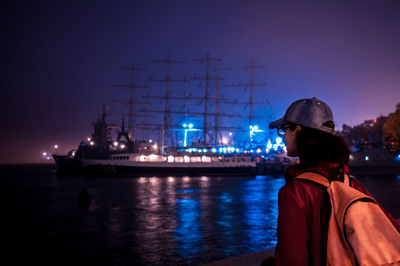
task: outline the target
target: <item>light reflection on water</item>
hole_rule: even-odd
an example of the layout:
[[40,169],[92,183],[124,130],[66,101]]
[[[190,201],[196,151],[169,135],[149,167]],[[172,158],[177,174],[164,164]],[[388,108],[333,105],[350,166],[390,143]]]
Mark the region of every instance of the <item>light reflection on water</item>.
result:
[[178,226],[176,230],[175,238],[179,240],[178,244],[177,253],[184,258],[188,258],[200,252],[202,248],[201,243],[202,245],[201,222],[201,205],[199,199],[183,198],[177,200],[176,204],[177,210],[177,216]]
[[276,233],[278,212],[277,205],[277,197],[279,189],[284,185],[284,179],[276,179],[275,182],[268,182],[268,179],[264,176],[257,176],[256,179],[245,182],[245,186],[243,192],[243,202],[245,203],[244,216],[244,221],[246,225],[246,243],[251,251],[254,252],[260,250],[260,245],[266,245],[270,248],[276,246]]
[[[36,213],[32,220],[39,220],[44,232],[42,236],[43,241],[37,244],[37,250],[46,250],[48,243],[55,243],[62,258],[68,253],[72,260],[77,261],[81,260],[92,261],[94,265],[163,265],[195,265],[266,249],[272,247],[275,240],[275,222],[277,214],[277,195],[279,187],[283,184],[283,178],[263,177],[173,177],[103,178],[90,178],[80,177],[59,179],[51,174],[41,178],[7,179],[9,186],[14,188],[15,194],[9,194],[25,204],[21,209],[32,210]],[[92,199],[90,207],[82,208],[76,202],[77,196],[83,188],[87,188]],[[25,187],[36,187],[27,194]]]
[[[109,179],[79,177],[58,179],[53,173],[31,174],[36,172],[29,168],[18,167],[14,172],[3,170],[1,189],[6,209],[4,217],[13,217],[6,227],[9,232],[4,241],[15,241],[17,235],[25,241],[32,239],[26,246],[32,254],[53,254],[57,258],[69,258],[71,265],[82,260],[92,265],[196,265],[274,247],[276,240],[277,198],[279,189],[284,183],[284,179],[267,176],[247,177],[166,177],[113,178]],[[393,214],[396,218],[400,218],[400,177],[360,177],[359,179],[379,202]],[[83,208],[77,204],[77,196],[83,188],[87,188],[92,199],[91,206]],[[27,252],[21,248],[17,254]]]
[[[153,177],[149,178],[143,177],[137,179],[136,186],[136,216],[140,216],[137,224],[136,235],[139,242],[154,243],[148,246],[152,250],[168,248],[176,256],[186,262],[203,260],[208,261],[262,250],[274,247],[276,240],[277,199],[278,190],[284,183],[283,178],[276,178],[264,176],[247,177],[216,178],[201,176],[203,177],[173,177],[161,178]],[[167,242],[160,242],[160,235],[167,233],[164,237]],[[143,253],[152,252],[145,247]]]

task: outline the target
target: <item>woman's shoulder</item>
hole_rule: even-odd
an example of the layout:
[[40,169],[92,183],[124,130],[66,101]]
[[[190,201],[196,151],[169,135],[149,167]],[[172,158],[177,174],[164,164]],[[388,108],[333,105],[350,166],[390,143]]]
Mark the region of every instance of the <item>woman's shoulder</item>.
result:
[[291,195],[292,197],[299,198],[314,197],[321,194],[325,193],[326,189],[323,185],[317,183],[312,181],[300,179],[295,178],[287,183],[287,184],[280,189],[279,194],[282,194]]

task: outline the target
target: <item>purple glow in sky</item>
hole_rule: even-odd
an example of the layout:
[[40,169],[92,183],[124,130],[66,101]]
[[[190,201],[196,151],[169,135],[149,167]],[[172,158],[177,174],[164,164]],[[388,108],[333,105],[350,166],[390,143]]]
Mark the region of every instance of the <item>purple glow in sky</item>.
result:
[[150,75],[160,77],[164,70],[150,61],[157,59],[164,59],[169,52],[174,59],[186,61],[185,66],[176,66],[178,75],[200,73],[205,68],[193,62],[193,58],[204,56],[207,51],[223,60],[223,65],[233,69],[224,74],[227,80],[244,83],[248,81],[248,74],[240,70],[252,60],[265,67],[257,71],[256,80],[268,83],[261,93],[271,102],[274,118],[282,115],[288,105],[296,99],[315,96],[327,102],[334,111],[336,124],[340,130],[342,123],[353,125],[394,111],[396,103],[400,102],[400,2],[396,0],[375,1],[273,1],[269,0],[239,1],[230,0],[208,1],[163,1],[41,1],[6,1],[2,9],[3,39],[1,92],[1,143],[0,163],[38,161],[41,152],[56,143],[60,145],[60,151],[66,152],[92,133],[91,124],[97,117],[101,110],[102,103],[128,95],[111,85],[130,81],[127,74],[118,72],[117,68],[128,66],[134,62],[139,66],[153,70]]

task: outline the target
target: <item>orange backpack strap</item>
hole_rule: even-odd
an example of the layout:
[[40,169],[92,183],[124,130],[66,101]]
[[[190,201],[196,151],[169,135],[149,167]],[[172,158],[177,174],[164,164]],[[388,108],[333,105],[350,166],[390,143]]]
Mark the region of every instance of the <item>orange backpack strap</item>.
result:
[[307,180],[323,185],[325,187],[329,187],[330,184],[328,179],[325,177],[319,174],[312,172],[306,172],[296,177],[296,179],[300,179]]
[[[314,172],[306,172],[296,177],[296,179],[300,179],[312,181],[316,183],[320,184],[326,187],[329,187],[330,185],[330,180],[324,176]],[[345,175],[344,178],[344,182],[342,183],[349,185],[350,183],[350,179],[348,175]]]

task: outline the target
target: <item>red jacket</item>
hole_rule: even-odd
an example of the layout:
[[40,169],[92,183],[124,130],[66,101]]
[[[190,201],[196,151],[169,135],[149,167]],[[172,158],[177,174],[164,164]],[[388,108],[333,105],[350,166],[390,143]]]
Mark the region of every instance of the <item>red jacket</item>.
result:
[[[329,197],[325,187],[307,180],[299,180],[293,178],[305,172],[316,172],[329,178],[338,165],[336,164],[324,163],[318,167],[303,169],[298,165],[291,167],[286,171],[285,176],[287,184],[279,190],[278,203],[279,210],[277,235],[278,239],[275,254],[275,261],[276,265],[326,265],[325,261],[326,255],[326,240],[328,225],[331,209]],[[371,196],[367,190],[355,179],[351,178],[351,186],[369,196]],[[385,210],[381,207],[385,213],[400,233],[400,224]],[[348,169],[345,165],[344,172],[348,173]]]

